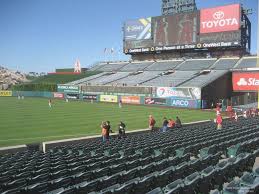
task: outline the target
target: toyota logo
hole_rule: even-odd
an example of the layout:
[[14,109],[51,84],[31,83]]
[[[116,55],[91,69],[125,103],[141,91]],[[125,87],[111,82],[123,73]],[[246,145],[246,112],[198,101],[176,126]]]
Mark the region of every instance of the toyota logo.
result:
[[213,15],[213,17],[215,20],[219,20],[224,18],[224,12],[220,11],[217,11],[219,12],[215,12]]

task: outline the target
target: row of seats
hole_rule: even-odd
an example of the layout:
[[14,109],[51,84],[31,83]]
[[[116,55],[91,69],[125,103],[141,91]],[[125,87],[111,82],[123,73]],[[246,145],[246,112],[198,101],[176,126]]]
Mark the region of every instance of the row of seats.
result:
[[[140,178],[139,183],[146,176],[155,172],[160,172],[165,170],[166,168],[171,167],[170,172],[182,163],[187,167],[189,173],[193,172],[189,167],[191,166],[198,171],[210,165],[214,165],[219,159],[218,151],[224,151],[226,156],[231,149],[231,146],[239,144],[240,151],[248,151],[257,147],[259,135],[257,123],[259,118],[252,118],[249,120],[241,120],[237,123],[229,121],[224,122],[224,130],[215,130],[215,124],[208,123],[185,127],[179,130],[175,130],[164,133],[155,132],[132,135],[125,139],[114,139],[108,144],[103,144],[100,139],[91,140],[87,142],[64,146],[55,147],[45,153],[37,152],[22,152],[10,155],[1,156],[0,159],[1,164],[0,169],[0,190],[8,193],[11,189],[22,190],[27,190],[44,187],[48,193],[53,190],[62,188],[65,190],[71,187],[77,187],[84,182],[91,182],[104,177],[108,183],[113,175],[118,173],[121,174],[119,183],[120,187],[127,182],[122,176],[129,176],[127,173],[134,169],[137,171],[134,178]],[[104,188],[98,186],[98,190],[104,190],[112,184],[105,184]],[[98,184],[104,183],[102,178]],[[190,157],[196,157],[190,161]],[[127,175],[121,173],[125,171]],[[184,174],[185,177],[190,174]],[[213,164],[208,163],[213,161]]]

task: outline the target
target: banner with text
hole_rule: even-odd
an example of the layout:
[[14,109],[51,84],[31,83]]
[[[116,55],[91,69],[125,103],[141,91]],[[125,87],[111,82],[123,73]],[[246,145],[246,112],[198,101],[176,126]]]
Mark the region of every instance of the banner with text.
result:
[[97,99],[97,95],[85,94],[83,94],[83,99],[86,100],[92,100],[96,101]]
[[198,100],[196,99],[201,99],[201,89],[199,88],[184,88],[166,87],[158,87],[156,91],[156,93],[157,97],[164,98],[178,98],[191,99]]
[[57,90],[58,92],[73,93],[79,93],[79,86],[71,85],[57,85]]
[[201,106],[201,102],[200,100],[196,100],[180,99],[171,99],[171,106],[181,108],[200,108]]
[[146,97],[145,100],[145,104],[149,104],[152,105],[150,104],[162,105],[166,105],[166,99],[164,98],[156,98]]
[[58,98],[63,99],[64,97],[64,93],[60,93],[54,92],[53,95],[54,98]]
[[118,102],[118,97],[113,95],[100,95],[100,101],[103,102],[115,102],[113,103]]
[[122,103],[131,104],[140,104],[140,97],[138,96],[121,96],[121,99]]
[[12,91],[0,91],[0,96],[3,96],[8,97],[12,96]]

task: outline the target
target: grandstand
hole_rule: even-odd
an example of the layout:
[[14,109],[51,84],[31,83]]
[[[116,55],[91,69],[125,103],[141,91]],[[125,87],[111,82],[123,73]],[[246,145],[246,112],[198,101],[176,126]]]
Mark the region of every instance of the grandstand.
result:
[[[1,156],[0,178],[1,182],[0,191],[4,193],[88,193],[160,193],[208,193],[213,189],[221,190],[225,193],[230,190],[235,180],[235,193],[245,190],[257,191],[259,184],[256,178],[258,174],[258,169],[253,169],[255,158],[259,156],[259,137],[258,118],[252,118],[248,120],[242,119],[238,122],[224,121],[224,130],[216,131],[210,122],[187,126],[179,130],[170,131],[163,133],[155,132],[129,135],[126,139],[114,139],[108,144],[103,144],[98,138],[79,143],[69,143],[65,145],[57,145],[47,148],[44,153],[40,151],[31,150],[20,152],[10,155]],[[237,181],[233,178],[237,176],[241,178]],[[231,183],[225,185],[227,181]]]

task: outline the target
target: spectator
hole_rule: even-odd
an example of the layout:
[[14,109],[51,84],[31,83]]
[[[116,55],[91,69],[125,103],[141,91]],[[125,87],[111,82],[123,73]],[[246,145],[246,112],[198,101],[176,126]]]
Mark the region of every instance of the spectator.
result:
[[246,109],[243,113],[243,117],[246,119],[247,117],[247,113]]
[[152,132],[154,129],[154,127],[156,122],[152,115],[149,115],[149,128]]
[[175,121],[173,119],[169,119],[168,122],[168,129],[173,129],[175,126]]
[[112,132],[111,129],[110,121],[106,121],[106,131],[107,129],[106,134],[106,140],[109,141],[110,139],[110,133]]
[[181,128],[182,126],[182,124],[180,119],[177,115],[175,123],[176,128]]
[[118,130],[119,134],[118,138],[120,139],[124,137],[125,137],[125,130],[126,126],[121,120],[118,126]]
[[101,127],[102,131],[102,141],[105,142],[106,142],[107,138],[106,140],[107,136],[107,129],[106,122],[102,121],[102,123],[100,127]]
[[217,129],[220,129],[218,130],[222,129],[222,122],[223,120],[221,114],[219,114],[221,113],[217,114],[216,121],[217,125]]
[[161,129],[159,130],[162,132],[166,132],[167,130],[167,126],[169,122],[168,121],[166,117],[164,117],[163,120],[163,124]]
[[238,117],[237,112],[234,113],[234,118],[237,123]]

